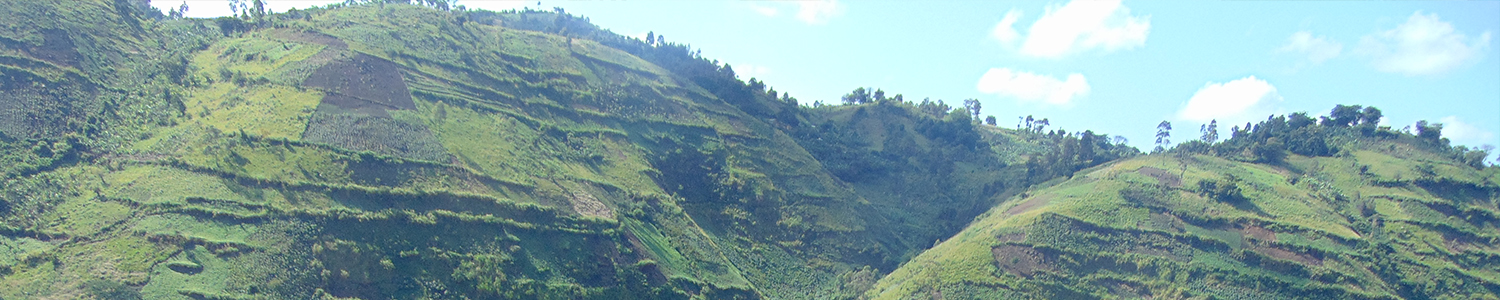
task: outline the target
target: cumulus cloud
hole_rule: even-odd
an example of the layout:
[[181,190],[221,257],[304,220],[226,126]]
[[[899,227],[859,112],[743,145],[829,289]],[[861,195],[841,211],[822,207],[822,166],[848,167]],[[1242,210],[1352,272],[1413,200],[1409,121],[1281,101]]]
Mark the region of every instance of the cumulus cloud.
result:
[[1402,24],[1393,29],[1373,33],[1362,38],[1359,46],[1361,52],[1371,57],[1375,68],[1380,71],[1410,75],[1429,75],[1445,72],[1473,60],[1477,60],[1485,48],[1489,46],[1491,33],[1486,31],[1478,36],[1471,38],[1465,34],[1457,31],[1451,23],[1440,20],[1436,14],[1427,14],[1417,11]]
[[1019,33],[1014,29],[1014,24],[1021,15],[1019,11],[1012,9],[1006,13],[1002,19],[992,31],[992,37],[993,37],[1005,44],[1012,44],[1020,37]]
[[1440,119],[1438,122],[1444,124],[1442,133],[1444,137],[1448,138],[1456,144],[1465,144],[1469,145],[1490,144],[1495,142],[1495,134],[1480,127],[1472,124],[1461,121],[1457,116],[1448,116]]
[[1222,83],[1215,83],[1211,82],[1198,90],[1177,113],[1179,119],[1203,123],[1207,123],[1212,120],[1218,120],[1220,124],[1236,124],[1259,120],[1273,113],[1275,108],[1282,100],[1275,87],[1264,81],[1253,76]]
[[796,17],[800,20],[809,24],[821,24],[825,23],[831,18],[841,13],[842,8],[837,0],[806,0],[796,2],[798,5],[798,11]]
[[1284,53],[1293,53],[1306,55],[1309,61],[1315,64],[1321,63],[1329,59],[1339,56],[1343,48],[1342,44],[1328,39],[1322,36],[1313,36],[1309,31],[1300,31],[1291,35],[1288,39],[1285,45],[1277,49],[1277,52]]
[[[1024,40],[1020,43],[1019,53],[1029,56],[1055,59],[1082,52],[1093,50],[1099,50],[1105,52],[1135,48],[1143,46],[1150,30],[1149,16],[1135,16],[1118,0],[1094,1],[1076,0],[1060,6],[1054,5],[1047,6],[1045,13],[1028,28]],[[997,25],[992,36],[1009,45],[1019,37],[1013,26],[1020,13],[1012,9]]]
[[977,88],[981,93],[994,94],[1027,102],[1040,102],[1056,105],[1070,105],[1075,98],[1089,94],[1090,88],[1083,75],[1076,73],[1068,75],[1065,80],[1043,75],[1021,71],[1016,71],[1006,68],[992,68],[980,77]]

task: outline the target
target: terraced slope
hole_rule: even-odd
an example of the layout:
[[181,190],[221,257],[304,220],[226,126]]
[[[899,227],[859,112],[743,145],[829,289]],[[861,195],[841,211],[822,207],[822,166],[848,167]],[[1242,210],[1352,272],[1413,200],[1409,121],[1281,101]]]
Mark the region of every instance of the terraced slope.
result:
[[[476,299],[853,298],[906,259],[952,233],[981,211],[1043,177],[1028,173],[1023,159],[1079,145],[1078,139],[972,125],[966,113],[930,112],[899,102],[810,109],[734,76],[731,68],[688,53],[686,45],[651,45],[604,31],[570,15],[536,12],[449,11],[404,4],[366,4],[275,14],[261,19],[171,20],[130,1],[18,2],[0,6],[2,42],[0,100],[0,174],[0,298],[193,299]],[[1102,142],[1082,145],[1111,155],[1068,161],[1067,169],[1085,167],[1136,152]]]
[[1498,168],[1477,169],[1459,161],[1442,141],[1431,141],[1411,136],[1358,137],[1351,129],[1329,129],[1347,134],[1328,144],[1339,146],[1328,156],[1291,155],[1279,163],[1248,163],[1238,151],[1217,156],[1181,151],[1126,159],[1076,173],[1071,180],[1024,194],[985,213],[965,230],[895,270],[864,295],[871,299],[1142,298],[1193,299],[1495,299],[1500,290],[1500,183]]

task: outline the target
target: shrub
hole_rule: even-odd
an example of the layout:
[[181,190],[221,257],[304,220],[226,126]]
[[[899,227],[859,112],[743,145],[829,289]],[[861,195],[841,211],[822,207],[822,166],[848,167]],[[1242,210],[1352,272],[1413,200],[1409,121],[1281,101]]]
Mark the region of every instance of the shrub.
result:
[[1198,182],[1198,193],[1205,197],[1217,200],[1222,202],[1237,203],[1243,202],[1247,200],[1243,195],[1239,185],[1240,179],[1231,174],[1227,174],[1223,180],[1209,179],[1203,179]]

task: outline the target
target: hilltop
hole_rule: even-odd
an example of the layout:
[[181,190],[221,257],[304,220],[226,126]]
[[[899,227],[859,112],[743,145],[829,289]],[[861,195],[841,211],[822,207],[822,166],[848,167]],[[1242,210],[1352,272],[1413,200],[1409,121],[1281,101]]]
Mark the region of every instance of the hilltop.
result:
[[212,19],[179,19],[130,1],[28,2],[0,7],[0,19],[13,20],[0,34],[4,49],[0,129],[4,199],[0,199],[0,298],[198,299],[358,298],[362,299],[583,298],[854,298],[904,261],[961,229],[975,216],[1030,184],[1139,152],[1094,134],[1043,134],[1040,128],[1013,130],[978,124],[968,110],[932,101],[910,102],[878,92],[857,104],[810,107],[755,80],[740,80],[730,66],[700,57],[686,45],[643,41],[614,34],[560,11],[477,11],[397,3],[369,3]]
[[[1494,299],[1500,291],[1500,223],[1500,170],[1478,163],[1484,152],[1449,146],[1437,126],[1419,125],[1417,135],[1403,133],[1362,120],[1358,107],[1339,106],[1319,123],[1303,114],[1279,116],[1243,129],[1236,126],[1233,138],[1222,142],[1193,141],[1162,152],[1112,162],[1074,174],[1071,179],[1018,196],[985,213],[966,229],[892,272],[865,295],[872,299],[1139,298],[1198,299]],[[1364,120],[1379,120],[1379,110],[1364,110]]]
[[185,19],[163,14],[138,1],[14,2],[0,8],[0,128],[0,299],[656,299],[1203,298],[1493,298],[1497,291],[1497,172],[1483,163],[1484,151],[1449,146],[1437,127],[1419,126],[1417,134],[1375,126],[1379,110],[1341,106],[1321,121],[1298,113],[1235,129],[1230,139],[1206,138],[1147,155],[1093,130],[1068,131],[1042,120],[1011,128],[981,121],[977,106],[952,107],[941,100],[911,101],[875,88],[856,88],[838,105],[802,102],[682,44],[621,36],[561,10],[482,11],[450,7],[443,1],[379,1],[209,19]]

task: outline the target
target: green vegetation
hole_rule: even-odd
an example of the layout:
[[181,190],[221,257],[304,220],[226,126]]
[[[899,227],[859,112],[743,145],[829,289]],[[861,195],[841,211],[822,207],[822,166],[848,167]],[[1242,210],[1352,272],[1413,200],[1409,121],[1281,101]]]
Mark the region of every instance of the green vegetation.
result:
[[1500,291],[1500,268],[1499,228],[1500,168],[1469,164],[1466,158],[1476,151],[1450,146],[1441,138],[1401,132],[1373,125],[1380,116],[1379,109],[1340,105],[1319,123],[1302,113],[1273,117],[1262,123],[1232,129],[1234,136],[1222,142],[1210,135],[1152,155],[1111,162],[1062,182],[1021,195],[988,211],[962,232],[904,264],[863,295],[872,299],[925,299],[936,296],[969,299],[1033,298],[1333,299],[1494,299]]
[[1447,146],[1437,125],[1422,124],[1415,136],[1371,125],[1378,109],[1342,106],[1320,124],[1303,115],[1270,120],[1221,142],[1215,137],[1147,156],[1104,134],[1055,128],[1046,118],[1026,117],[1015,129],[999,128],[972,98],[956,109],[940,100],[911,101],[875,88],[856,88],[840,105],[806,104],[755,79],[740,80],[731,68],[653,33],[644,41],[615,34],[561,11],[472,11],[437,1],[364,1],[268,15],[261,1],[238,1],[234,18],[184,19],[129,0],[70,3],[15,2],[0,8],[0,112],[0,299],[66,298],[83,299],[782,299],[1070,297],[1488,297],[1496,291],[1496,168],[1484,168],[1482,151]]

